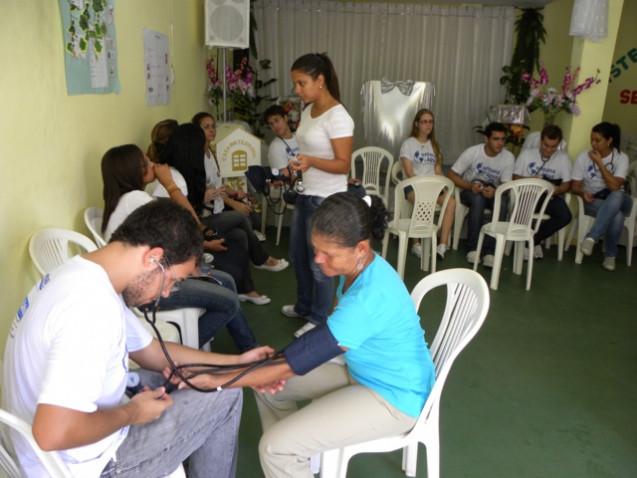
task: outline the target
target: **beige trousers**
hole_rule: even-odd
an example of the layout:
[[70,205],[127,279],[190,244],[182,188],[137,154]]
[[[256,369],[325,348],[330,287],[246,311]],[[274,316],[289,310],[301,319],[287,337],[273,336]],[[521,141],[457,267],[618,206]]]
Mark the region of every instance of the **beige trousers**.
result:
[[[260,462],[266,478],[312,478],[309,461],[311,456],[323,451],[408,431],[415,425],[416,419],[402,413],[373,391],[354,382],[344,365],[329,362],[302,376],[296,376],[289,380],[284,390],[276,395],[255,393],[264,433],[259,444]],[[296,401],[313,400],[299,411]]]

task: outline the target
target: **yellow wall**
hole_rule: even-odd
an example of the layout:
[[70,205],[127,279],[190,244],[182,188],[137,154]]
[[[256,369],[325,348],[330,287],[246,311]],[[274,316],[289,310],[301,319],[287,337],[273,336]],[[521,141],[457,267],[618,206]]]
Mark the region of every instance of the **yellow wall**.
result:
[[[28,237],[37,229],[48,226],[57,226],[85,232],[81,214],[86,206],[102,204],[99,162],[104,151],[112,146],[131,142],[146,148],[152,124],[169,116],[185,122],[196,112],[206,108],[203,33],[203,0],[116,0],[115,7],[120,94],[67,96],[65,80],[61,19],[57,0],[3,0],[0,18],[0,62],[3,66],[0,82],[3,112],[0,116],[0,158],[2,177],[0,192],[0,215],[2,226],[0,237],[0,291],[0,350],[4,347],[4,338],[19,304],[37,276],[31,266],[27,250]],[[148,107],[145,103],[143,57],[143,28],[149,28],[169,35],[173,25],[173,33],[170,45],[175,73],[171,102],[168,106]]]
[[[572,8],[573,0],[555,0],[544,7],[544,26],[546,30],[546,43],[541,46],[540,54],[540,58],[547,69],[550,79],[550,84],[560,87],[563,76],[565,67],[570,63],[572,44],[573,40],[568,34],[568,30]],[[543,125],[543,115],[541,111],[536,111],[531,115],[530,131],[536,131],[541,129]],[[561,118],[558,117],[558,123]]]
[[[604,114],[604,119],[619,124],[623,134],[630,134],[637,140],[637,15],[637,1],[625,1],[623,7],[620,23],[618,36],[612,60],[620,75],[612,79],[608,89]],[[630,102],[622,104],[619,99],[623,91],[626,96],[626,89],[635,95],[634,103]],[[627,53],[631,51],[632,60]],[[621,64],[626,63],[627,69]],[[611,67],[611,77],[613,71]]]

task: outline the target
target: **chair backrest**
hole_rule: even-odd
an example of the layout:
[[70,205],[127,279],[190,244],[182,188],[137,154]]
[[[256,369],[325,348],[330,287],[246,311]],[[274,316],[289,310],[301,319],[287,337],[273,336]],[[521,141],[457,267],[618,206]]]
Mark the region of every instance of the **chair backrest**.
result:
[[[408,233],[409,237],[423,237],[429,234],[433,226],[439,227],[443,217],[449,198],[453,195],[454,185],[451,180],[443,176],[437,175],[433,176],[415,176],[404,180],[398,183],[395,189],[395,203],[394,220],[407,217],[407,212],[411,211],[410,215],[411,219]],[[414,192],[414,201],[413,206],[406,200],[404,190],[410,186]],[[439,195],[445,191],[445,197],[439,210],[438,225],[434,223],[437,210]]]
[[106,242],[103,237],[101,231],[103,215],[103,209],[96,207],[88,207],[84,212],[84,221],[98,247],[102,247],[106,245]]
[[402,180],[404,179],[404,173],[402,168],[402,164],[400,160],[394,162],[392,166],[390,175],[392,184],[395,186],[396,185]]
[[477,333],[484,322],[489,309],[490,301],[489,290],[487,284],[481,275],[471,270],[458,268],[448,269],[431,274],[422,279],[413,289],[411,296],[417,310],[425,295],[434,288],[445,285],[447,289],[447,295],[444,313],[430,349],[436,372],[436,381],[414,428],[409,434],[418,434],[426,422],[432,412],[437,413],[443,387],[450,370],[456,358]]
[[[381,197],[386,204],[392,165],[394,164],[394,157],[390,152],[382,148],[370,146],[357,149],[352,154],[350,174],[352,178],[356,178],[357,162],[362,162],[362,174],[361,178],[362,184],[368,194],[373,194]],[[381,185],[381,173],[385,174],[383,183]]]
[[[8,478],[22,478],[22,473],[16,459],[11,441],[11,436],[9,432],[19,435],[32,449],[48,473],[53,478],[70,478],[71,476],[66,467],[56,453],[42,451],[33,438],[30,425],[18,417],[3,409],[0,409],[0,470],[3,470]],[[2,362],[0,360],[0,379],[2,378],[3,370]]]
[[94,251],[98,247],[87,237],[74,231],[64,229],[52,228],[45,228],[35,233],[31,238],[29,242],[29,253],[34,265],[41,274],[44,275],[63,263],[70,258],[78,253]]
[[[538,217],[542,217],[549,201],[554,187],[551,183],[545,180],[536,178],[521,178],[504,183],[497,187],[495,196],[492,220],[497,223],[502,205],[502,197],[505,193],[509,192],[509,216],[507,233],[519,230],[521,231],[530,229],[536,232],[539,227],[540,221],[534,220]],[[542,200],[540,209],[536,211],[537,206]]]

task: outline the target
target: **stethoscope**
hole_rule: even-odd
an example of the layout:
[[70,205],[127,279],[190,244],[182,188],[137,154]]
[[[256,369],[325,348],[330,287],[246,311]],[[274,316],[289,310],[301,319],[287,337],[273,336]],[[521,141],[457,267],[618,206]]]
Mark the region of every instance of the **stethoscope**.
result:
[[[149,317],[149,307],[141,307],[145,319],[150,325],[156,335],[161,348],[170,368],[171,373],[162,385],[168,394],[177,388],[171,381],[172,377],[177,377],[190,388],[203,393],[218,392],[232,385],[249,373],[266,365],[282,363],[286,360],[280,351],[271,356],[257,361],[239,364],[223,364],[193,363],[177,365],[170,355],[163,339],[156,325],[156,315],[165,285],[166,277],[166,269],[162,263],[154,259],[161,271],[161,279],[158,293],[150,308],[151,317]],[[226,374],[236,370],[242,370],[235,377],[212,389],[200,388],[189,380],[201,374],[220,375]]]

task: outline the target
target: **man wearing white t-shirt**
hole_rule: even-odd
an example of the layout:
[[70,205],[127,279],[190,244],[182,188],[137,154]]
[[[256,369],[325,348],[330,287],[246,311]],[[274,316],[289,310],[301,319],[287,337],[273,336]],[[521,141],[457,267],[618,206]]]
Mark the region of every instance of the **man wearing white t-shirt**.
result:
[[296,137],[289,127],[288,118],[284,109],[279,105],[272,105],[264,113],[264,120],[276,137],[270,144],[268,150],[268,161],[271,168],[282,171],[286,170],[289,162],[298,156],[299,152],[299,148]]
[[[181,207],[165,199],[146,204],[134,211],[114,233],[108,245],[96,251],[75,257],[43,277],[22,303],[11,326],[5,352],[3,395],[4,405],[13,413],[32,425],[32,432],[39,446],[46,451],[57,451],[72,475],[84,478],[158,476],[170,474],[190,455],[189,477],[232,477],[235,473],[235,459],[242,400],[239,390],[205,394],[183,388],[167,395],[161,371],[169,365],[159,343],[148,334],[127,306],[148,303],[168,295],[173,285],[194,272],[201,254],[201,235],[192,216]],[[172,360],[182,364],[196,362],[234,364],[261,358],[269,348],[260,348],[237,357],[206,353],[171,343],[165,343]],[[46,476],[45,472],[28,445],[17,436],[11,436],[25,476]],[[148,389],[139,391],[130,401],[125,401],[129,357],[144,368],[138,372]]]
[[[492,122],[484,129],[485,143],[472,146],[463,152],[453,165],[448,174],[449,177],[461,191],[460,196],[462,204],[469,207],[467,241],[467,260],[471,263],[479,261],[480,251],[476,251],[479,234],[484,220],[484,209],[493,209],[495,190],[498,185],[512,179],[512,173],[514,162],[514,156],[504,148],[507,130],[502,123]],[[492,267],[495,242],[493,238],[487,235],[484,240],[482,251],[485,266]],[[507,198],[503,197],[499,220],[505,220],[507,211]]]
[[[572,215],[562,195],[570,190],[571,178],[571,161],[566,153],[558,150],[563,137],[561,129],[555,125],[548,125],[541,130],[539,147],[523,149],[516,161],[513,173],[513,179],[532,177],[544,179],[555,185],[553,192],[545,211],[550,218],[542,221],[538,230],[534,237],[535,250],[534,257],[539,259],[543,257],[541,242],[555,233],[570,223]],[[525,250],[525,256],[529,252]]]

